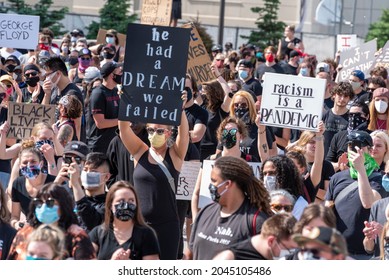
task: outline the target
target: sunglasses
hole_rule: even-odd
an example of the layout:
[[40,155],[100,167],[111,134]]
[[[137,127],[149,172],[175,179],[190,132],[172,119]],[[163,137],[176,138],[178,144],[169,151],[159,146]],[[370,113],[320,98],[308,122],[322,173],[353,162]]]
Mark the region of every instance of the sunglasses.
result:
[[240,108],[245,109],[249,106],[248,105],[247,103],[234,103],[234,105],[235,109]]
[[223,137],[227,136],[229,134],[233,136],[236,135],[237,131],[238,133],[238,129],[237,128],[233,128],[229,130],[225,129],[223,129],[222,134]]
[[374,88],[367,88],[366,91],[368,92],[372,92],[376,89]]
[[33,72],[27,73],[24,75],[26,78],[33,77],[37,76],[38,74],[39,73],[35,71]]
[[281,211],[283,208],[285,212],[292,212],[293,208],[293,206],[291,205],[285,205],[275,204],[271,204],[271,206],[274,210],[279,211]]
[[115,37],[113,35],[107,34],[106,33],[106,37]]
[[82,157],[75,156],[77,157],[71,156],[63,156],[63,160],[66,164],[70,164],[74,161],[71,160],[74,158],[77,164],[81,164],[82,159],[80,158]]
[[37,208],[41,208],[44,203],[48,206],[46,207],[52,208],[54,206],[55,202],[56,201],[52,198],[49,198],[44,201],[43,200],[38,198],[34,198],[33,201],[33,205]]
[[323,250],[314,248],[306,249],[308,248],[303,248],[302,247],[301,252],[305,253],[303,252],[308,252],[312,253],[313,256],[317,258],[320,258],[320,252]]
[[89,60],[92,58],[88,57],[80,57],[81,60],[86,61],[84,60]]
[[10,84],[4,84],[7,88],[11,88],[13,86]]
[[166,129],[162,128],[158,128],[156,129],[149,127],[146,129],[149,135],[151,135],[155,133],[155,132],[159,135],[163,135],[165,133]]

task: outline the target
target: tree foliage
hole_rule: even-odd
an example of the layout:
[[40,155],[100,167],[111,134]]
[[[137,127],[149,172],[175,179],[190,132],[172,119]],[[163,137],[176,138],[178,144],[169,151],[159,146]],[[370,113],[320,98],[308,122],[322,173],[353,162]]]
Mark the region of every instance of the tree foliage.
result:
[[271,45],[277,47],[279,39],[281,39],[283,36],[284,29],[286,25],[283,21],[278,21],[278,13],[280,2],[279,0],[264,0],[264,7],[255,7],[251,8],[251,11],[258,14],[258,18],[255,22],[258,28],[257,30],[253,30],[249,36],[241,36],[242,38],[247,39],[249,43],[256,45],[263,49]]
[[129,15],[130,0],[107,0],[103,7],[99,11],[100,18],[100,22],[93,21],[87,28],[88,30],[88,38],[96,38],[99,29],[114,29],[121,33],[125,34],[127,30],[127,25],[137,20],[138,16],[135,14]]
[[31,15],[40,16],[40,30],[46,27],[51,29],[55,36],[63,34],[61,30],[64,26],[59,22],[64,18],[66,13],[68,12],[68,8],[64,7],[60,9],[52,9],[50,8],[53,3],[53,0],[39,0],[36,4],[30,5],[31,4],[26,4],[24,0],[7,0],[10,2],[10,6],[5,12],[11,11],[17,14]]
[[377,37],[377,44],[378,48],[382,48],[389,39],[389,9],[385,9],[387,10],[383,10],[383,13],[379,21],[375,22],[370,25],[368,33],[365,40],[368,41],[372,40]]

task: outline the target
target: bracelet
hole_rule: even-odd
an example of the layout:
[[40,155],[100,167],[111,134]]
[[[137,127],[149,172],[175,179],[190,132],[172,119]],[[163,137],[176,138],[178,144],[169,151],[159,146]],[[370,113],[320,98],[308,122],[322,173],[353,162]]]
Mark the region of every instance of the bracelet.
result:
[[258,133],[260,134],[264,134],[266,131],[266,129],[264,129],[261,133],[258,129]]
[[51,169],[55,169],[56,167],[56,165],[55,164],[51,164]]
[[319,136],[315,136],[314,139],[316,141],[321,141],[325,138],[324,137],[323,135]]

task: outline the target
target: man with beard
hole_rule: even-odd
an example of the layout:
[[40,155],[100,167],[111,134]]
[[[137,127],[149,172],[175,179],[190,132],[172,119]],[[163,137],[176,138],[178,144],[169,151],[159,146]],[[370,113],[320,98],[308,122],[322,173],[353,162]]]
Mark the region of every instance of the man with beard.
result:
[[348,164],[347,154],[348,136],[351,132],[356,130],[361,131],[365,131],[368,133],[372,133],[368,129],[368,125],[370,120],[369,109],[366,103],[362,101],[357,101],[352,104],[349,110],[348,124],[347,129],[341,131],[335,134],[331,141],[330,147],[327,154],[326,159],[332,163],[335,171],[343,170],[348,169],[347,162]]

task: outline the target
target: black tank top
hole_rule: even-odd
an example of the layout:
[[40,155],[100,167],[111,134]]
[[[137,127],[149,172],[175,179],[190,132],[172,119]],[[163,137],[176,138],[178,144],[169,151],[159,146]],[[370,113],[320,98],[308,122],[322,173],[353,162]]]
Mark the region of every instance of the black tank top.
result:
[[117,50],[113,59],[115,62],[119,62],[121,48],[120,45]]
[[[173,192],[166,176],[162,170],[157,164],[153,164],[149,162],[148,157],[149,151],[147,150],[140,158],[134,170],[133,179],[134,177],[134,186],[138,195],[139,200],[142,213],[146,221],[151,224],[162,224],[167,222],[176,221],[178,218],[175,194]],[[173,162],[170,156],[168,148],[165,155],[164,163],[174,180],[176,188],[177,188],[179,173],[174,167]]]
[[73,83],[77,85],[78,84],[82,84],[83,78],[80,78],[78,75],[78,68],[76,68],[76,72],[73,80]]

